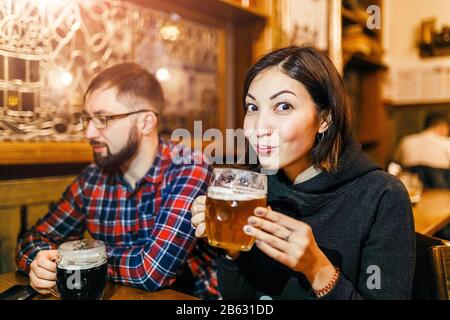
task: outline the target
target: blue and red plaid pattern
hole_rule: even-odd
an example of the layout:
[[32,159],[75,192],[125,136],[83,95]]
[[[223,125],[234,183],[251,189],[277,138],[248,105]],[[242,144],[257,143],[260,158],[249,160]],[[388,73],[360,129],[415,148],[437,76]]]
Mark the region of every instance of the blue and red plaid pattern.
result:
[[194,294],[202,298],[210,299],[219,298],[217,286],[215,251],[201,240],[196,241],[191,223],[191,214],[190,209],[193,201],[197,196],[205,194],[211,171],[207,164],[194,164],[192,154],[183,157],[183,164],[172,161],[173,144],[160,140],[157,155],[149,172],[132,188],[119,173],[107,174],[94,164],[87,167],[66,190],[55,209],[42,218],[31,230],[20,239],[17,252],[17,264],[20,269],[29,272],[31,262],[39,251],[45,249],[54,249],[64,241],[81,238],[86,229],[93,238],[104,241],[107,246],[108,258],[108,275],[111,280],[127,285],[151,291],[172,286],[181,267],[186,262],[194,278]]

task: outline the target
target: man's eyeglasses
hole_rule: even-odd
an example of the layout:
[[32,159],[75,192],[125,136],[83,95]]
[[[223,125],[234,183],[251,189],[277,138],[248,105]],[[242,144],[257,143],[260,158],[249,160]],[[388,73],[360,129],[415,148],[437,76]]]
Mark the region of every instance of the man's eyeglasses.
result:
[[146,110],[142,109],[140,110],[139,110],[127,113],[111,115],[97,115],[91,116],[87,114],[82,114],[80,117],[80,122],[85,130],[88,126],[90,121],[92,120],[93,124],[94,124],[95,128],[99,130],[107,128],[109,125],[111,120],[117,119],[124,118],[130,115],[145,112],[153,112],[158,117],[158,113],[151,110]]

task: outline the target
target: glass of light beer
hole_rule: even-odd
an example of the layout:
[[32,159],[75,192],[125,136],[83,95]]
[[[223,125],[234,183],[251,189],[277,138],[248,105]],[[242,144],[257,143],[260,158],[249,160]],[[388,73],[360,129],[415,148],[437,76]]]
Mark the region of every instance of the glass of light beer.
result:
[[206,202],[206,213],[205,220],[207,237],[210,245],[232,251],[249,251],[254,243],[254,237],[248,236],[243,232],[243,228],[247,223],[247,219],[252,215],[256,207],[265,207],[267,200],[267,177],[259,173],[245,170],[224,168],[214,168],[210,184],[208,188]]

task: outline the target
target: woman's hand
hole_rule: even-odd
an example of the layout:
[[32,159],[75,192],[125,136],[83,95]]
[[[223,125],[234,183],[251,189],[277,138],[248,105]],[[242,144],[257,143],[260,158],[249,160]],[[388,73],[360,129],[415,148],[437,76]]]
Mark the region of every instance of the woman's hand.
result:
[[259,207],[254,210],[255,216],[249,217],[248,224],[244,228],[244,232],[256,238],[255,243],[262,252],[293,270],[304,274],[315,291],[326,286],[332,279],[336,271],[335,267],[331,263],[318,246],[313,235],[311,227],[303,222],[282,214],[263,207]]
[[192,216],[191,221],[192,225],[195,230],[195,235],[197,238],[201,238],[206,237],[206,233],[205,216],[206,206],[205,204],[206,200],[206,196],[198,196],[193,202],[191,209]]
[[[191,220],[192,225],[195,230],[195,236],[198,238],[202,238],[206,237],[205,213],[206,209],[206,196],[198,196],[194,201],[191,208],[192,217]],[[232,259],[236,259],[239,255],[239,251],[232,251],[226,250],[228,256]]]

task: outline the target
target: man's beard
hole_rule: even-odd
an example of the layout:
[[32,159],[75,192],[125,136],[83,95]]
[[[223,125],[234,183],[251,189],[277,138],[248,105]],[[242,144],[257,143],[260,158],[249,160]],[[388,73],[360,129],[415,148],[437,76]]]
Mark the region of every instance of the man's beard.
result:
[[[105,171],[109,172],[118,170],[121,166],[131,159],[136,153],[139,145],[138,134],[135,126],[131,131],[127,142],[125,146],[115,154],[111,154],[109,147],[105,143],[104,146],[106,147],[107,155],[103,156],[99,153],[94,153],[94,160],[97,165]],[[90,141],[90,145],[103,144],[98,142],[94,141]]]

